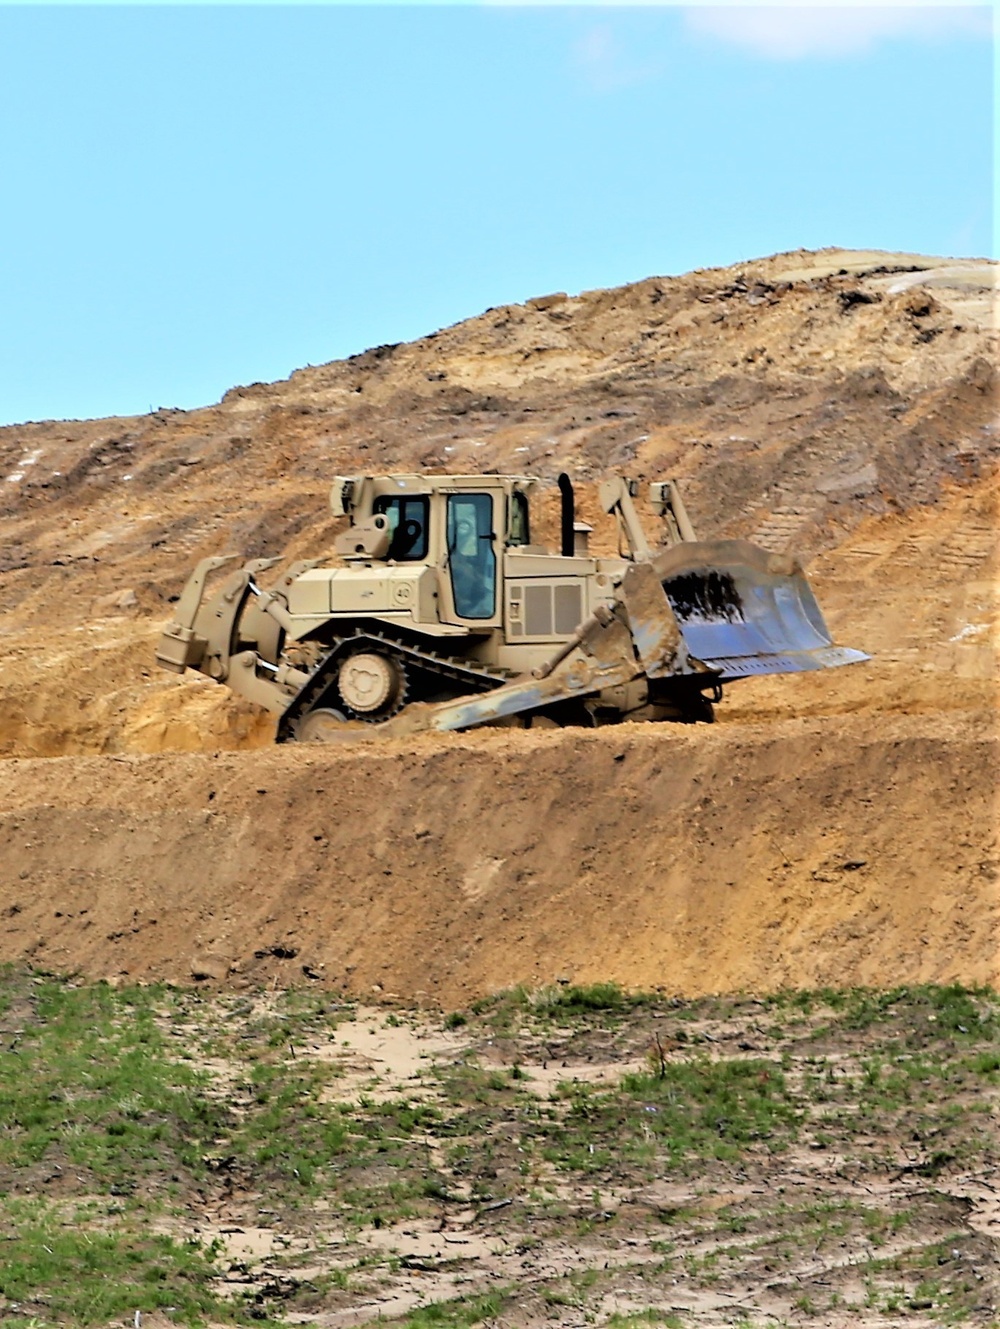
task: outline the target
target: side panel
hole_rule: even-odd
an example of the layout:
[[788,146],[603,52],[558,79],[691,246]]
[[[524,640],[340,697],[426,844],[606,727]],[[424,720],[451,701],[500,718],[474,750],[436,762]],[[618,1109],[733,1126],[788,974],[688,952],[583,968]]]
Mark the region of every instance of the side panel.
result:
[[433,624],[438,622],[436,570],[422,565],[380,566],[313,569],[293,580],[287,593],[290,614],[296,617],[362,615],[407,612],[416,623]]
[[576,557],[568,558],[553,554],[523,552],[517,549],[507,550],[504,561],[506,576],[514,578],[566,576],[581,578],[593,574],[598,565],[597,560],[587,557]]
[[520,578],[508,580],[505,589],[505,614],[506,636],[509,643],[562,641],[570,637],[588,613],[585,578],[562,577],[558,578]]
[[504,557],[504,633],[508,646],[515,647],[566,641],[599,604],[612,604],[617,596],[616,585],[629,564],[620,560],[601,560],[580,556],[568,557],[509,549]]
[[288,588],[287,595],[289,611],[294,616],[328,615],[331,607],[330,585],[331,569],[315,569],[304,573],[294,580]]
[[393,608],[390,584],[384,567],[356,571],[352,569],[330,579],[330,610],[335,613],[378,613]]

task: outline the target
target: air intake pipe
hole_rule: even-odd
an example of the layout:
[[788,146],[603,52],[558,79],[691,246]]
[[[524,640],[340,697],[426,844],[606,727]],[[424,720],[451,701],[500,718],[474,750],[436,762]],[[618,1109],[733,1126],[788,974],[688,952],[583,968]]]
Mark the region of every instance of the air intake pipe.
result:
[[564,472],[559,474],[558,481],[561,497],[561,553],[563,557],[573,557],[575,553],[575,536],[574,532],[575,514],[574,491],[572,482],[568,474]]

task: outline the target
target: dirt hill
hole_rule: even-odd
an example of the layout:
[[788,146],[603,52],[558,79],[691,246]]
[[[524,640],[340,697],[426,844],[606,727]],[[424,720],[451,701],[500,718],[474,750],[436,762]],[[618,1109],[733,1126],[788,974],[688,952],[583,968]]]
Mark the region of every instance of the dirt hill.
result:
[[[95,971],[187,977],[202,941],[244,968],[287,933],[318,926],[313,959],[333,983],[390,983],[405,996],[445,990],[451,997],[561,970],[692,990],[833,980],[872,981],[887,974],[997,980],[994,760],[998,418],[994,263],[830,249],[496,309],[414,342],[299,371],[281,383],[233,388],[217,406],[103,421],[38,423],[0,429],[0,622],[0,747],[1,763],[0,906],[11,920],[0,953]],[[205,679],[180,682],[152,667],[152,643],[196,558],[214,552],[318,556],[336,531],[325,502],[333,474],[422,469],[573,474],[600,544],[611,537],[594,513],[593,484],[606,472],[678,477],[700,535],[739,535],[810,558],[810,577],[839,641],[871,652],[872,663],[820,676],[752,681],[730,691],[715,732],[615,730],[589,737],[422,740],[395,754],[211,753],[270,744],[270,724]],[[557,836],[546,819],[516,843],[524,788],[608,819],[603,837]],[[862,871],[824,865],[843,828],[882,838]],[[399,960],[416,934],[424,940],[430,981]],[[708,832],[694,776],[718,803],[719,826]],[[643,764],[645,784],[620,790],[608,774]],[[461,892],[474,863],[486,862],[484,896]],[[229,790],[226,816],[208,796],[222,770]],[[647,810],[671,851],[650,856]],[[299,801],[317,763],[323,768],[322,796]],[[161,924],[138,925],[152,897]],[[622,746],[643,759],[607,766]],[[382,820],[374,841],[367,810],[376,803]],[[447,815],[429,821],[429,789]],[[387,868],[407,881],[386,894]],[[315,834],[337,850],[320,861]]]

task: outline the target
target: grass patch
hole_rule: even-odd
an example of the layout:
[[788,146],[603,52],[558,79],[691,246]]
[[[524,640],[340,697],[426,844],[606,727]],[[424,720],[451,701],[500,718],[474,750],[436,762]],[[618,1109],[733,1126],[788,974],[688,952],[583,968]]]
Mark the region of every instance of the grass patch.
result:
[[42,1163],[87,1170],[96,1185],[128,1192],[143,1180],[155,1185],[164,1172],[199,1172],[202,1148],[221,1129],[225,1112],[205,1094],[208,1077],[188,1064],[175,1062],[169,1057],[156,1015],[164,995],[156,989],[115,990],[103,984],[80,988],[47,980],[28,990],[30,1009],[21,1032],[0,1056],[0,1117],[6,1128],[0,1136],[0,1165],[7,1173]]
[[676,1163],[686,1158],[734,1159],[749,1144],[766,1140],[773,1149],[796,1135],[801,1114],[779,1068],[767,1061],[711,1061],[702,1058],[664,1065],[662,1073],[627,1075],[615,1090],[600,1090],[582,1083],[560,1086],[569,1107],[562,1119],[548,1128],[545,1157],[561,1168],[585,1172],[600,1171],[620,1156],[646,1162],[657,1160]]
[[544,990],[536,1000],[535,1009],[540,1013],[575,1015],[597,1012],[621,1012],[649,1005],[655,998],[648,994],[624,992],[616,983],[601,983],[587,986],[568,985],[560,988]]
[[236,1307],[217,1298],[210,1283],[218,1275],[213,1262],[217,1250],[193,1240],[177,1241],[167,1236],[132,1230],[109,1232],[66,1224],[36,1201],[5,1207],[5,1225],[14,1225],[0,1245],[0,1296],[12,1303],[35,1309],[37,1324],[60,1323],[83,1327],[107,1323],[109,1319],[133,1318],[135,1311],[168,1310],[181,1324],[200,1325],[208,1317],[228,1323],[246,1322]]
[[[470,1329],[474,1326],[499,1317],[504,1305],[505,1295],[499,1291],[478,1297],[460,1298],[432,1303],[417,1310],[405,1318],[390,1322],[402,1329]],[[388,1323],[380,1320],[378,1324]]]
[[683,1322],[679,1315],[656,1308],[647,1308],[629,1313],[616,1313],[606,1321],[607,1329],[642,1329],[646,1326],[664,1326],[664,1329],[683,1329]]
[[[470,1011],[471,1015],[484,1019],[495,1032],[504,1032],[525,1024],[572,1024],[583,1018],[620,1016],[655,1003],[660,999],[655,994],[625,991],[618,984],[609,982],[590,985],[560,985],[533,990],[521,986],[498,993],[474,1003]],[[457,1027],[453,1014],[448,1018],[450,1027]]]
[[[553,1240],[622,1246],[638,1234],[661,1263],[642,1263],[642,1310],[607,1320],[601,1297],[615,1289],[613,1265],[602,1269],[600,1294],[586,1272],[513,1290],[434,1303],[397,1322],[408,1329],[469,1328],[501,1316],[513,1328],[565,1305],[586,1322],[614,1326],[677,1325],[668,1306],[674,1279],[723,1289],[760,1261],[779,1282],[805,1251],[812,1262],[851,1249],[870,1277],[872,1304],[908,1313],[930,1303],[942,1324],[977,1312],[983,1294],[945,1243],[924,1266],[916,1254],[884,1262],[869,1259],[952,1230],[961,1220],[940,1179],[995,1151],[990,1110],[1000,1073],[998,1005],[994,994],[957,986],[814,992],[687,1002],[624,992],[613,983],[512,991],[436,1024],[463,1032],[421,1062],[417,1081],[385,1080],[366,1097],[336,1098],[341,1049],[354,1053],[338,1026],[353,1011],[314,988],[297,993],[233,995],[82,984],[0,970],[0,1322],[15,1302],[40,1325],[90,1325],[172,1305],[179,1323],[337,1310],[466,1257],[463,1225],[522,1252]],[[899,1173],[909,1197],[897,1214],[864,1208],[819,1188],[790,1208],[780,1185],[782,1151],[800,1136],[811,1148],[843,1155],[853,1172]],[[817,1315],[838,1290],[805,1284],[788,1298],[788,1315]],[[456,1234],[425,1267],[404,1254],[412,1237],[430,1229]],[[282,1234],[262,1263],[241,1245],[241,1233],[257,1227]],[[718,1212],[696,1198],[725,1188],[738,1173],[754,1185]],[[367,1032],[384,1023],[421,1025],[417,1017],[370,1014]],[[678,1191],[676,1205],[653,1189],[625,1202],[653,1178]],[[713,1233],[717,1246],[691,1256],[690,1236]],[[213,1279],[226,1275],[237,1300],[217,1300]],[[229,1245],[183,1240],[205,1226]],[[822,1168],[816,1186],[838,1186]],[[765,1031],[780,1020],[777,1047]],[[373,1240],[371,1228],[397,1229]]]
[[334,1106],[322,1104],[318,1097],[329,1078],[329,1068],[298,1062],[294,1069],[281,1065],[254,1065],[249,1086],[250,1100],[242,1115],[218,1146],[236,1159],[250,1163],[269,1181],[285,1182],[296,1188],[312,1190],[325,1169],[348,1148],[349,1124],[343,1113]]

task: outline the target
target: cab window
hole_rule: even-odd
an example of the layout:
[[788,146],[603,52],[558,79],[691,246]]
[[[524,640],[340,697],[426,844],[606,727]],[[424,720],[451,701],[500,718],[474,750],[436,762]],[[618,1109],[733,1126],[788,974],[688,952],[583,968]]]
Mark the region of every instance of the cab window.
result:
[[428,524],[429,505],[427,496],[397,496],[383,495],[374,500],[373,513],[387,516],[392,537],[386,559],[400,561],[419,561],[426,558],[428,546]]
[[529,510],[527,497],[523,492],[516,491],[511,494],[509,510],[509,525],[507,541],[508,546],[522,546],[530,544]]
[[460,617],[470,619],[488,619],[494,616],[496,600],[496,557],[493,545],[493,499],[488,493],[448,494],[447,507],[447,540],[452,588],[456,613]]

